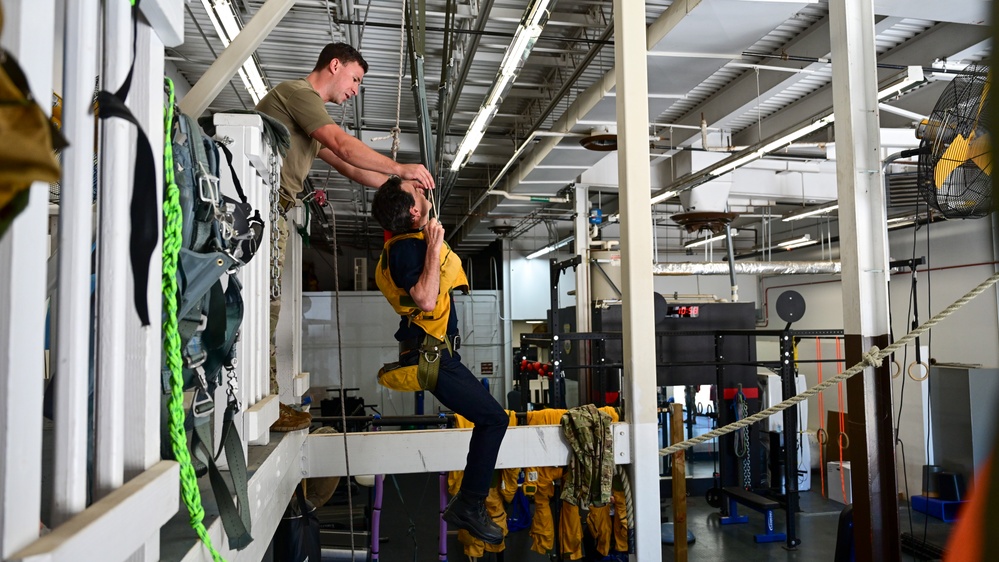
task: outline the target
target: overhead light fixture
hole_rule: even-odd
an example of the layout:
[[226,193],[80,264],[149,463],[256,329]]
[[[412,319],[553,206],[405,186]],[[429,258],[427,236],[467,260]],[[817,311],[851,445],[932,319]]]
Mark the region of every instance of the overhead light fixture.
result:
[[510,45],[505,54],[496,77],[483,103],[458,147],[450,166],[451,172],[457,172],[463,167],[482,139],[489,124],[495,116],[504,97],[510,88],[541,34],[547,20],[548,12],[547,7],[551,0],[534,0],[527,8]]
[[568,244],[574,240],[574,236],[572,234],[566,238],[555,243],[546,246],[526,256],[526,259],[533,259],[548,254]]
[[[235,9],[230,0],[202,0],[203,5],[223,46],[228,47],[231,41],[241,32],[241,28],[235,16]],[[251,55],[237,71],[245,87],[256,105],[268,90],[255,61]]]
[[[756,148],[737,153],[712,166],[698,172],[681,182],[675,183],[673,187],[653,196],[652,203],[661,201],[660,197],[669,193],[692,188],[717,178],[775,151],[788,146],[795,141],[834,123],[834,112],[830,109],[827,113],[821,114],[812,122],[804,126],[773,137]],[[924,82],[925,78],[921,66],[908,66],[906,69],[882,83],[877,95],[878,102],[902,93]]]
[[[706,245],[716,241],[722,240],[726,238],[725,232],[708,237],[689,241],[684,244],[684,248],[687,249]],[[734,237],[738,233],[737,229],[732,229],[730,234]]]
[[833,201],[828,203],[816,206],[802,208],[791,212],[783,216],[782,219],[785,223],[832,212],[838,209],[839,205],[837,201]]
[[526,323],[529,324],[544,324],[548,322],[545,320],[527,320]]
[[651,198],[651,204],[656,204],[667,200],[678,195],[679,195],[679,191],[673,190],[669,190],[655,196]]
[[811,238],[810,234],[806,234],[800,237],[783,241],[778,243],[777,246],[782,249],[789,250],[806,246],[818,243],[818,241]]

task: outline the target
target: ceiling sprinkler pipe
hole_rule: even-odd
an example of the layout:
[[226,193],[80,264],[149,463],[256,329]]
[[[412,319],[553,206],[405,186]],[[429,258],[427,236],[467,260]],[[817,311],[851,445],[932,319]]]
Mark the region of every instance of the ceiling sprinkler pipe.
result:
[[522,201],[526,201],[548,203],[566,203],[570,201],[570,199],[566,197],[561,197],[545,195],[527,194],[513,194],[500,190],[490,190],[486,193],[489,195],[500,195],[508,199]]

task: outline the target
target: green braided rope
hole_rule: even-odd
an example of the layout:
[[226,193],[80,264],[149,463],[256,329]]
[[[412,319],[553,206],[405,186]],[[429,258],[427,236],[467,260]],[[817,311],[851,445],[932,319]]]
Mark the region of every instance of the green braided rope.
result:
[[845,371],[793,397],[744,419],[711,431],[697,437],[680,442],[659,451],[660,456],[669,455],[692,447],[698,444],[732,432],[767,418],[815,395],[824,390],[865,370],[868,366],[880,367],[884,358],[896,352],[909,343],[995,284],[999,279],[999,273],[996,273],[942,311],[883,350],[874,345],[863,357],[863,360]]
[[199,487],[189,452],[184,424],[182,363],[180,338],[178,328],[177,281],[176,277],[179,254],[182,242],[182,217],[179,199],[179,189],[175,182],[171,132],[175,99],[173,82],[169,78],[165,78],[168,91],[168,99],[164,114],[164,161],[165,181],[162,286],[164,304],[163,345],[167,365],[170,371],[169,430],[173,454],[180,465],[181,487],[182,497],[190,515],[190,524],[216,562],[224,560],[213,546],[208,532],[203,523],[204,515]]

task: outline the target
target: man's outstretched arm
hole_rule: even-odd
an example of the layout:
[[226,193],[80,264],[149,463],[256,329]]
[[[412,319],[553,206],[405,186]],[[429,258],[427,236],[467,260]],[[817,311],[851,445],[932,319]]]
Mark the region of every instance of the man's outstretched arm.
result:
[[435,184],[432,176],[422,164],[400,164],[379,153],[345,131],[335,124],[327,124],[317,129],[311,133],[312,138],[317,140],[336,157],[356,168],[387,174],[397,175],[405,179],[418,181],[428,188],[433,188]]

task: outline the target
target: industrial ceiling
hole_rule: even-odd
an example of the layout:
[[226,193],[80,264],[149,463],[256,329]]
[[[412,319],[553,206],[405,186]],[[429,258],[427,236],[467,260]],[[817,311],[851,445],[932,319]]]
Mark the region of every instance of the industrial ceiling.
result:
[[[376,149],[390,155],[392,127],[401,128],[398,161],[421,161],[420,128],[409,49],[422,50],[424,92],[442,204],[440,215],[453,247],[467,256],[481,251],[501,236],[512,238],[514,246],[527,252],[571,234],[572,204],[527,197],[571,195],[571,186],[588,185],[592,204],[610,214],[616,209],[616,153],[584,149],[580,141],[595,134],[614,134],[615,114],[613,13],[610,0],[409,0],[334,1],[298,0],[256,51],[253,59],[268,86],[309,74],[322,47],[330,41],[347,41],[359,49],[370,64],[360,95],[342,106],[328,105],[332,118]],[[780,132],[807,125],[815,116],[832,108],[829,16],[827,0],[646,0],[649,127],[653,193],[661,193],[704,165]],[[986,19],[991,3],[981,0],[874,0],[876,42],[882,81],[910,64],[924,68],[926,83],[884,101],[880,117],[883,128],[913,129],[917,116],[929,114],[948,77],[929,70],[956,67],[985,58],[991,50]],[[810,190],[804,172],[791,188],[779,175],[804,168],[829,174],[831,126],[755,164],[756,172],[774,177],[761,182],[730,181],[727,209],[741,213],[734,226],[835,199],[835,190]],[[318,160],[309,177],[312,187],[326,189],[330,203],[317,218],[345,246],[379,247],[382,233],[366,214],[372,191],[350,183]],[[256,0],[204,0],[186,2],[185,42],[166,54],[178,74],[194,85],[224,48],[206,9],[231,10],[242,25],[251,20],[264,3]],[[479,144],[456,173],[451,171],[457,149],[488,95],[520,26],[539,3],[548,12],[542,32],[501,101]],[[698,235],[679,228],[669,217],[684,210],[677,196],[654,205],[658,252],[682,251],[682,243]],[[209,106],[211,112],[254,106],[254,101],[237,75]],[[758,237],[738,242],[738,252],[760,251]],[[897,145],[916,145],[906,131]],[[486,192],[490,189],[522,196],[516,199]],[[774,228],[803,228],[785,223]]]

